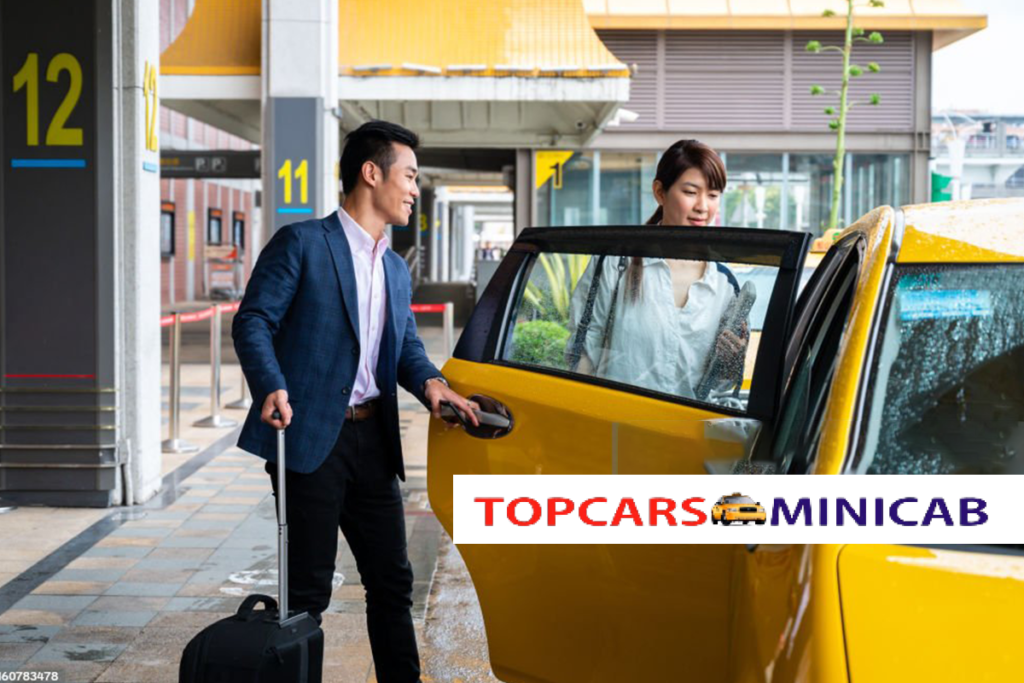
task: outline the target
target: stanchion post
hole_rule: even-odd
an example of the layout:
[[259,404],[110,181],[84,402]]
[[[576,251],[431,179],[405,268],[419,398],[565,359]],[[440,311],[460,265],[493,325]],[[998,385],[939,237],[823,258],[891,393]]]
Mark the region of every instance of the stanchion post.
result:
[[454,304],[450,302],[444,303],[443,322],[443,332],[445,348],[445,360],[450,359],[454,346]]
[[244,374],[240,371],[240,398],[237,400],[225,405],[226,409],[234,409],[247,410],[251,407],[252,403],[251,397]]
[[162,443],[162,453],[187,453],[199,451],[198,447],[180,439],[180,407],[181,385],[180,379],[181,343],[181,322],[180,313],[175,312],[170,341],[170,380],[169,403],[169,438]]
[[193,426],[208,428],[227,428],[237,426],[237,421],[232,419],[223,417],[220,413],[221,354],[222,337],[221,313],[220,304],[214,304],[213,309],[213,315],[210,319],[210,352],[211,374],[211,415],[195,422]]

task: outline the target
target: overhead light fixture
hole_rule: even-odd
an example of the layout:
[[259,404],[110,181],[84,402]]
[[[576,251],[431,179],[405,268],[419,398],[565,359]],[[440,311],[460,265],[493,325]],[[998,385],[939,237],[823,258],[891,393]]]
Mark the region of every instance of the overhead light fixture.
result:
[[392,69],[392,64],[371,64],[369,65],[357,65],[351,67],[354,72],[361,73],[371,73],[380,71],[384,71]]
[[447,66],[447,71],[452,72],[482,72],[488,70],[486,65],[479,64],[477,65],[451,65]]
[[537,68],[531,65],[496,65],[494,70],[503,72],[524,73],[528,72],[531,73]]
[[441,74],[441,68],[432,66],[409,63],[402,63],[401,68],[405,70],[414,71],[422,73],[437,74],[437,75]]

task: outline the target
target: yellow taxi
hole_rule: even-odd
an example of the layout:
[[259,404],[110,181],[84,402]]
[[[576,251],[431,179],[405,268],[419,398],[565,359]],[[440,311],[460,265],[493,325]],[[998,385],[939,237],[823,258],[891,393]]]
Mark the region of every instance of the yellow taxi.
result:
[[728,526],[734,522],[741,522],[745,524],[752,522],[758,525],[764,525],[768,517],[762,505],[749,497],[737,492],[727,496],[720,497],[712,507],[711,516],[712,524],[721,524]]
[[[940,474],[945,473],[1024,474],[1024,200],[1020,200],[989,200],[875,209],[843,232],[802,287],[800,277],[810,237],[800,233],[750,229],[637,226],[524,230],[496,272],[443,371],[455,389],[479,397],[491,421],[478,429],[450,429],[433,420],[429,436],[428,485],[431,505],[448,534],[453,531],[453,474]],[[494,674],[503,681],[527,683],[691,681],[847,683],[1018,680],[1024,667],[1016,620],[1024,603],[1024,545],[962,546],[822,545],[469,545],[459,547],[479,596]],[[694,331],[681,311],[621,307],[610,313],[619,264],[638,263],[655,273],[668,258],[707,262],[705,297],[743,291],[750,309],[730,319],[759,332],[759,343],[746,345],[746,383],[716,359],[657,352],[673,328]],[[581,328],[588,298],[594,300],[586,331]],[[578,362],[581,333],[590,363]],[[589,294],[603,265],[602,290]]]

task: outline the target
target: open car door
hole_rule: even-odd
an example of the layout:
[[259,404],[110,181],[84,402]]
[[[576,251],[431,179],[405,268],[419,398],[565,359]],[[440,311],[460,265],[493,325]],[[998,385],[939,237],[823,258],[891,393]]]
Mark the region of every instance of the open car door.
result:
[[[776,413],[784,351],[809,236],[802,233],[725,228],[623,227],[529,229],[521,234],[489,284],[444,371],[453,388],[467,396],[477,395],[486,410],[509,417],[510,428],[450,429],[433,420],[429,436],[428,486],[432,507],[448,533],[453,534],[453,476],[459,474],[693,474],[724,470],[746,456],[759,427]],[[734,545],[465,545],[459,547],[476,587],[486,627],[492,667],[498,678],[508,681],[563,683],[638,680],[716,680],[728,670],[730,590]],[[746,341],[740,353],[724,358],[716,344],[723,325],[737,329]],[[672,267],[700,274],[682,302],[672,296]],[[629,291],[636,268],[643,272],[635,298]]]

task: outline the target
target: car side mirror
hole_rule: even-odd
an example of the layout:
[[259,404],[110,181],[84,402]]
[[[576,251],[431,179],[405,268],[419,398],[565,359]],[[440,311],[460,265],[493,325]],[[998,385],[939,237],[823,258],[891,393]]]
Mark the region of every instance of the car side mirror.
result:
[[761,506],[761,503],[759,502],[757,502],[756,505]]

